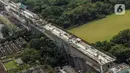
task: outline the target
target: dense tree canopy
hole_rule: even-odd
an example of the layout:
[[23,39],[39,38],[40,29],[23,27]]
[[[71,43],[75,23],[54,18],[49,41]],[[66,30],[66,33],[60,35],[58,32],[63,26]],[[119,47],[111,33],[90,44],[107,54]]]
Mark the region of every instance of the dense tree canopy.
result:
[[[126,6],[126,9],[130,9],[130,0],[23,0],[22,4],[23,3],[29,7],[27,8],[34,12],[40,15],[42,15],[42,18],[46,20],[56,24],[62,27],[67,28],[71,26],[77,26],[88,22],[96,19],[100,19],[106,17],[106,15],[110,14],[114,12],[114,5],[118,3],[127,5]],[[129,60],[130,52],[130,31],[129,29],[127,30],[121,31],[120,33],[112,38],[110,42],[105,41],[101,42],[97,42],[95,45],[98,49],[106,51],[116,56],[118,60],[118,62],[125,62],[128,58]],[[48,45],[41,41],[49,42],[48,41],[50,40],[38,39],[35,39],[31,40],[29,45],[31,49],[32,48],[43,50],[40,52],[45,52],[50,50],[52,47],[48,47],[52,45]],[[48,54],[50,57],[55,54]],[[49,58],[45,58],[49,60],[51,59]],[[43,44],[47,46],[42,46]],[[53,51],[55,50],[51,50],[51,53]],[[31,37],[27,38],[30,39],[30,38]],[[38,46],[38,47],[35,46],[39,45]],[[54,62],[53,58],[51,61],[53,60]],[[38,43],[40,44],[35,44]],[[19,0],[15,0],[17,1]]]
[[56,66],[60,66],[64,65],[67,61],[65,58],[65,53],[64,51],[60,51],[58,47],[54,44],[54,42],[45,36],[45,35],[33,33],[31,33],[25,37],[28,42],[27,46],[28,50],[27,48],[24,52],[24,54],[22,58],[25,63],[34,64],[32,63],[37,63],[37,61],[41,63],[39,64],[46,65],[51,65],[52,67]]
[[9,28],[7,26],[3,26],[1,29],[1,33],[2,33],[4,38],[8,37],[9,35]]
[[126,62],[126,59],[128,59],[130,55],[130,48],[125,47],[122,45],[117,45],[113,46],[110,50],[110,54],[111,53],[116,56],[117,60],[120,62]]
[[[21,2],[28,6],[28,10],[29,9],[41,15],[42,15],[42,17],[48,21],[50,21],[56,24],[65,28],[72,26],[79,25],[86,23],[93,20],[103,18],[107,15],[114,12],[114,5],[118,3],[123,4],[127,5],[126,6],[126,9],[130,9],[130,0],[24,0]],[[15,0],[18,1],[20,0]]]
[[130,29],[126,29],[128,30],[121,31],[118,35],[114,36],[112,40],[110,41],[113,42],[115,44],[122,44],[126,46],[130,47]]
[[121,32],[113,37],[110,41],[110,42],[105,41],[101,42],[97,42],[95,45],[99,50],[103,50],[112,54],[115,56],[116,56],[117,60],[117,61],[121,63],[122,62],[126,62],[130,61],[129,58],[130,60],[130,29],[128,29],[121,31]]

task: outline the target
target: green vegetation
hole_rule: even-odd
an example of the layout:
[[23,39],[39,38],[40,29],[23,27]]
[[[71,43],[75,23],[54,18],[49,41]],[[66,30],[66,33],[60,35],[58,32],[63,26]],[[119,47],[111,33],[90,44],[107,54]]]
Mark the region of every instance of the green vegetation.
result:
[[121,16],[118,16],[114,14],[107,16],[106,18],[95,21],[93,21],[89,23],[83,25],[79,27],[70,29],[69,32],[70,32],[89,42],[94,43],[98,41],[109,40],[115,35],[122,30],[130,28],[130,22],[129,18],[130,14],[130,10],[129,10],[125,12],[127,13],[126,14]]
[[8,37],[9,35],[9,31],[8,27],[4,26],[1,28],[1,32],[3,35],[3,37]]
[[5,17],[2,15],[0,15],[0,23],[5,24],[7,27],[11,29],[16,28],[15,24],[11,23],[10,20],[9,20]]
[[[124,4],[126,5],[126,9],[130,9],[130,0],[23,0],[23,3],[28,6],[28,10],[29,9],[43,17],[44,19],[48,21],[56,24],[62,27],[67,28],[71,26],[78,26],[80,25],[96,19],[100,19],[106,17],[106,15],[113,13],[114,10],[113,9],[114,5],[118,3],[120,4]],[[18,1],[20,0],[16,0],[14,1]]]
[[6,63],[4,63],[6,69],[8,70],[13,68],[17,68],[18,65],[14,60]]
[[5,25],[1,28],[1,31],[3,35],[4,38],[10,38],[11,36],[15,37],[13,36],[19,33],[16,32],[21,31],[17,26],[16,28],[16,25],[12,23],[9,19],[2,15],[0,15],[0,23]]
[[[7,57],[10,58],[14,57],[13,58],[13,59],[16,58],[22,58],[22,59],[24,63],[22,65],[18,65],[13,62],[15,61],[8,62],[10,63],[5,63],[6,68],[10,70],[7,71],[10,73],[16,73],[20,71],[25,70],[31,67],[34,67],[38,65],[42,65],[44,66],[49,65],[50,67],[54,67],[63,65],[67,63],[68,63],[65,58],[65,52],[56,46],[54,42],[45,36],[45,35],[32,32],[24,30],[20,30],[22,31],[18,31],[16,32],[11,36],[1,41],[2,44],[3,42],[13,40],[18,38],[21,37],[24,39],[25,39],[25,41],[27,42],[23,43],[22,47],[26,49],[25,50],[18,54],[14,54]],[[51,72],[53,73],[53,71],[51,70],[45,70],[49,73]]]
[[24,63],[19,65],[17,64],[13,61],[11,61],[7,63],[5,63],[5,65],[8,71],[8,73],[15,73],[19,72],[23,70],[26,70],[32,67],[38,66],[39,65],[43,65],[43,67],[46,73],[55,73],[55,71],[51,68],[54,67],[63,65],[67,63],[65,58],[65,54],[64,52],[59,50],[59,48],[51,41],[53,40],[51,40],[44,35],[31,32],[28,32],[26,31],[21,34],[19,35],[22,37],[27,41],[26,45],[22,46],[26,49],[19,54],[15,54],[15,56],[13,55],[14,56],[13,58],[14,60],[14,57],[16,58],[19,57],[23,60]]
[[128,30],[124,30],[120,32],[120,33],[116,35],[108,42],[107,41],[99,42],[95,43],[94,45],[97,49],[102,50],[106,52],[108,52],[112,54],[117,58],[117,62],[120,63],[125,62],[130,64],[130,42],[129,44],[130,40],[130,29],[126,29]]
[[[21,38],[25,39],[26,43],[21,47],[25,48],[25,50],[18,54],[13,55],[13,58],[15,57],[16,58],[20,58],[18,57],[22,58],[22,59],[24,63],[21,65],[15,66],[14,62],[9,62],[9,65],[8,63],[6,64],[5,62],[5,67],[6,65],[8,69],[9,68],[8,72],[11,73],[16,73],[20,71],[25,70],[31,67],[36,67],[34,66],[41,65],[45,66],[49,65],[51,67],[61,66],[68,63],[65,58],[65,52],[56,46],[54,42],[45,36],[45,35],[32,32],[24,30],[23,30],[16,32],[12,38],[12,36],[2,41],[3,42],[7,41],[7,40],[9,41],[15,39],[19,38],[17,37],[23,37]],[[48,73],[53,72],[55,71],[53,71],[48,69],[48,71],[46,68],[46,70]],[[12,56],[11,54],[8,58],[11,58]]]
[[22,59],[25,63],[29,64],[33,64],[33,65],[37,64],[48,65],[52,66],[52,67],[64,65],[62,64],[66,63],[65,54],[65,52],[60,50],[54,43],[53,41],[48,38],[44,35],[41,34],[29,33],[28,36],[25,37],[25,40],[28,41],[26,48],[25,52],[24,50],[24,56],[23,54]]
[[20,72],[24,70],[26,70],[32,67],[33,66],[31,66],[27,64],[20,64],[22,65],[15,64],[17,63],[13,61],[15,60],[8,62],[8,64],[5,64],[5,68],[7,65],[7,72],[10,73],[15,73]]

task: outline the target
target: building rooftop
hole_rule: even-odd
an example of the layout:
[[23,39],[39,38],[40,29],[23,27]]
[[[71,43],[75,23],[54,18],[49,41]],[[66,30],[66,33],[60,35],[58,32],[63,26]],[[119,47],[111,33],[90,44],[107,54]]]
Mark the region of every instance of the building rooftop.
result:
[[45,29],[51,31],[53,34],[66,41],[69,43],[78,50],[80,51],[91,58],[96,61],[100,64],[102,65],[110,62],[115,61],[115,58],[113,58],[100,51],[89,45],[85,42],[81,40],[81,39],[74,36],[56,27],[50,24],[48,24],[44,26]]

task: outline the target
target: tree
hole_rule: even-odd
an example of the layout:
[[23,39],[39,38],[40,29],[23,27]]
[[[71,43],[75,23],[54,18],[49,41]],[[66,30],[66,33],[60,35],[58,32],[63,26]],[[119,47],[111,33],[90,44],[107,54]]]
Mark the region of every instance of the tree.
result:
[[3,34],[3,38],[4,36],[5,38],[9,36],[9,28],[7,26],[3,26],[1,29],[1,33]]
[[122,45],[130,47],[130,29],[128,29],[121,31],[121,32],[113,37],[111,41],[112,42],[115,44],[124,44]]
[[116,35],[108,42],[107,41],[99,42],[95,43],[95,47],[96,47],[100,50],[105,50],[103,51],[108,52],[112,54],[117,58],[117,62],[121,63],[122,62],[126,62],[127,64],[127,61],[130,61],[129,57],[130,55],[130,29],[127,29],[120,32],[120,33]]
[[24,51],[24,55],[22,56],[22,60],[26,63],[30,63],[31,64],[37,62],[35,61],[40,59],[40,56],[39,51],[38,51],[34,49],[28,49],[28,48]]
[[49,20],[50,19],[52,20],[55,19],[53,20],[57,19],[58,15],[59,17],[63,11],[62,7],[54,6],[47,6],[46,9],[42,10],[42,13],[41,13],[43,17],[48,19]]
[[105,51],[109,51],[114,44],[110,42],[104,41],[100,42],[96,42],[94,46],[101,50]]
[[116,45],[112,47],[110,51],[112,54],[116,56],[118,62],[126,62],[127,58],[128,59],[130,55],[130,48],[125,47],[122,45]]
[[[28,5],[28,8],[33,11],[39,14],[41,14],[42,17],[46,20],[53,23],[65,28],[72,27],[70,26],[75,26],[86,23],[93,20],[102,18],[107,17],[105,16],[113,12],[113,5],[114,7],[116,0],[114,3],[114,0],[111,1],[107,0],[25,0],[24,4]],[[128,0],[128,4],[127,1],[125,1],[129,6],[129,2]]]
[[32,39],[29,43],[29,47],[32,48],[39,49],[40,47],[40,42],[41,44],[40,39]]
[[69,0],[56,0],[54,4],[55,5],[60,6],[65,5],[69,3]]
[[43,34],[43,36],[40,34],[33,33],[33,36],[31,33],[31,35],[26,37],[27,39],[29,36],[29,40],[30,39],[27,46],[28,48],[32,48],[30,49],[25,50],[24,55],[22,59],[27,63],[35,63],[37,59],[39,62],[39,63],[53,66],[53,67],[58,66],[65,64],[66,60],[65,59],[65,52],[64,52],[60,50],[59,49],[52,40],[51,40],[45,36]]

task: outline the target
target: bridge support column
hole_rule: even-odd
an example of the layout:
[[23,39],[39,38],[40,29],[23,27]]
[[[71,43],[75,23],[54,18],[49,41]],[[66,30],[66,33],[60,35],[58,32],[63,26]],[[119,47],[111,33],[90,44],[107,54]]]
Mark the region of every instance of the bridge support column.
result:
[[103,73],[103,69],[101,64],[100,68],[100,70],[101,68],[100,73]]

